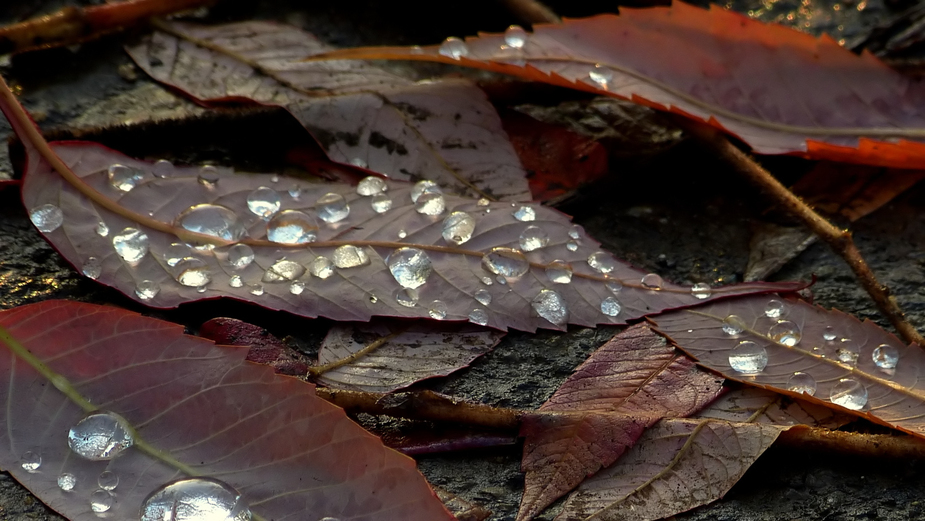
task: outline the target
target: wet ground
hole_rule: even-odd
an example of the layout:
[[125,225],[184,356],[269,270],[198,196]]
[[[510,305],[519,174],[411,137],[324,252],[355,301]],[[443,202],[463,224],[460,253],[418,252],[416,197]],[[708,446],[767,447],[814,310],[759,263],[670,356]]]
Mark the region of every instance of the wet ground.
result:
[[[614,157],[610,177],[584,190],[562,208],[619,257],[680,283],[739,281],[746,266],[751,225],[763,216],[768,203],[752,188],[706,154],[695,143],[685,142],[664,153],[647,157]],[[780,520],[803,519],[917,519],[925,515],[925,466],[915,461],[847,460],[838,456],[772,449],[723,500],[682,515],[678,519]],[[109,124],[148,113],[182,113],[188,106],[149,86],[143,76],[132,80],[116,37],[69,50],[65,49],[19,57],[0,72],[22,89],[24,102],[46,129],[79,119],[83,123]],[[256,3],[246,12],[218,9],[218,18],[260,16],[304,25],[335,44],[436,42],[448,35],[502,29],[513,20],[493,1],[472,2],[449,19],[439,4],[420,1],[400,3],[350,0],[299,12],[293,4]],[[613,334],[613,329],[575,329],[567,333],[509,334],[496,350],[455,375],[428,383],[427,387],[471,400],[510,407],[529,408],[539,406],[586,356]],[[13,189],[0,191],[0,307],[5,308],[50,298],[66,298],[113,304],[144,311],[129,300],[77,275],[33,230]],[[925,329],[925,187],[920,185],[852,226],[859,248],[919,329]],[[523,486],[518,447],[419,457],[420,469],[435,484],[493,510],[497,520],[513,519]],[[816,244],[776,275],[777,279],[819,279],[813,290],[816,302],[885,324],[844,263],[824,246]],[[316,342],[326,325],[235,303],[211,303],[156,315],[195,326],[213,316],[232,316],[261,324],[280,336],[297,335],[306,346]],[[0,519],[59,519],[6,474],[0,474]],[[769,161],[770,168],[788,178],[807,167],[803,162],[785,159]],[[564,14],[587,14],[597,8],[590,2],[550,3]],[[39,11],[26,5],[0,8],[0,21]],[[5,149],[0,149],[0,176],[11,172]],[[848,29],[864,28],[864,19],[852,20]],[[153,148],[172,146],[149,136]],[[8,132],[5,122],[0,123],[0,138]],[[220,145],[208,153],[222,154]],[[38,7],[59,5],[50,1]]]

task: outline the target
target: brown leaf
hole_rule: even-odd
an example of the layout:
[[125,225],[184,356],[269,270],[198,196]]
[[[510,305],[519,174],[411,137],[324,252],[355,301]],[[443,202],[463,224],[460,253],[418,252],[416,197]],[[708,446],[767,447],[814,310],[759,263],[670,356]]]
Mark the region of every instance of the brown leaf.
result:
[[697,414],[696,417],[722,420],[743,423],[768,423],[781,426],[800,425],[835,429],[854,421],[853,417],[814,403],[781,395],[775,392],[753,387],[744,387],[724,394]]

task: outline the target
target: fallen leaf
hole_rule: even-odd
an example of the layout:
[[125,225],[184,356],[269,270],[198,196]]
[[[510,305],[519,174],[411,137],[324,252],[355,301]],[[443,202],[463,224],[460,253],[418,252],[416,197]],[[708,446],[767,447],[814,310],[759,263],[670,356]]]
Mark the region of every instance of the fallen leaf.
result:
[[304,361],[299,353],[285,344],[266,330],[258,326],[239,320],[231,318],[214,318],[201,325],[198,332],[199,336],[209,339],[218,344],[250,347],[246,359],[252,362],[270,366],[278,373],[291,376],[304,377],[308,372],[309,365]]
[[766,390],[753,387],[744,387],[724,394],[698,413],[696,417],[743,423],[767,423],[786,426],[793,425],[804,425],[831,429],[835,429],[854,421],[854,417],[838,412],[826,407]]
[[[215,346],[212,342],[183,334],[183,327],[110,307],[63,301],[47,301],[0,312],[0,338],[7,355],[0,358],[0,372],[5,380],[0,387],[0,399],[6,406],[0,438],[5,449],[0,452],[0,465],[49,506],[72,520],[137,519],[157,489],[176,480],[194,478],[230,510],[238,492],[253,512],[255,520],[326,516],[364,520],[452,519],[415,468],[414,461],[382,446],[379,440],[350,421],[342,410],[316,397],[313,385],[274,374],[270,368],[245,362],[246,349]],[[233,489],[217,491],[214,480],[219,479]],[[104,435],[106,446],[85,444]],[[167,513],[155,509],[149,519],[162,519]]]
[[744,276],[744,280],[750,282],[763,280],[775,273],[787,263],[817,241],[818,237],[803,226],[785,226],[764,222],[759,222],[753,227],[752,236],[750,240],[748,262]]

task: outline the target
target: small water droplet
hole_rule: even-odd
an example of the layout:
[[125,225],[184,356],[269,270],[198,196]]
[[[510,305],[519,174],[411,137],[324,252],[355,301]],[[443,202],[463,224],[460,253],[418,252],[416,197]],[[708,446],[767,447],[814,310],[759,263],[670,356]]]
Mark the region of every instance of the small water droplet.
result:
[[573,270],[570,264],[562,260],[554,260],[546,266],[545,272],[548,280],[551,282],[559,284],[567,284],[571,282],[573,274]]
[[482,267],[490,272],[502,277],[515,278],[522,276],[529,270],[529,263],[521,252],[514,249],[502,247],[496,247],[482,257]]
[[435,216],[442,214],[445,210],[445,201],[444,196],[440,193],[433,193],[429,192],[421,194],[421,195],[415,204],[415,208],[417,212],[424,215]]
[[465,212],[453,212],[444,220],[443,225],[442,235],[445,240],[450,243],[460,245],[470,240],[474,232],[475,226],[475,219]]
[[176,220],[177,225],[189,231],[219,238],[224,240],[237,241],[245,235],[246,231],[240,223],[234,211],[224,206],[211,204],[199,204],[191,207],[181,213]]
[[483,326],[487,325],[489,318],[487,312],[483,309],[479,308],[475,308],[470,312],[468,317],[470,322]]
[[136,296],[143,300],[151,300],[159,293],[160,287],[157,282],[150,280],[142,280],[136,284],[135,291]]
[[850,339],[844,339],[836,346],[836,358],[841,362],[853,366],[857,364],[860,354],[860,349],[856,342]]
[[475,292],[474,296],[475,300],[482,304],[482,305],[487,306],[491,303],[492,299],[491,293],[484,289],[480,289]]
[[314,219],[303,212],[295,210],[285,210],[275,215],[267,224],[267,238],[272,242],[283,244],[304,244],[316,241],[318,227]]
[[706,283],[695,283],[691,288],[691,292],[694,297],[700,299],[705,299],[711,296],[712,292],[712,288]]
[[537,226],[528,226],[521,234],[519,238],[519,243],[523,251],[530,252],[547,246],[549,239],[548,234],[542,229]]
[[152,168],[152,172],[155,177],[161,178],[165,178],[174,171],[174,166],[169,160],[160,159],[153,164]]
[[828,342],[834,341],[837,337],[835,330],[832,326],[826,326],[822,335],[823,339]]
[[199,293],[205,293],[207,290],[208,289],[206,285],[204,285],[197,287],[196,290]]
[[375,194],[371,199],[371,206],[373,210],[377,213],[384,213],[391,209],[393,204],[391,198],[387,194],[383,193]]
[[788,379],[788,390],[793,392],[805,394],[811,396],[815,394],[817,387],[816,381],[812,375],[802,372],[796,372]]
[[830,401],[835,404],[851,410],[859,410],[864,408],[868,400],[868,392],[865,386],[851,378],[845,378],[840,380],[832,389],[830,395]]
[[457,60],[468,55],[469,51],[465,42],[456,37],[449,37],[439,46],[439,54],[449,57],[455,60]]
[[69,473],[62,473],[57,479],[57,483],[59,487],[62,491],[68,492],[72,491],[75,487],[77,482],[76,475]]
[[729,352],[728,360],[730,367],[738,373],[747,374],[757,374],[764,370],[768,361],[768,357],[766,349],[762,346],[754,342],[745,340],[741,342]]
[[138,183],[142,181],[144,177],[144,171],[136,168],[118,164],[112,164],[108,169],[108,179],[111,186],[116,189],[125,192],[129,192],[136,187]]
[[94,513],[103,513],[109,511],[112,507],[114,503],[114,495],[109,491],[102,489],[96,489],[90,496],[90,504],[91,508]]
[[90,278],[95,280],[101,275],[102,271],[102,263],[100,259],[96,257],[89,257],[82,266],[81,270],[84,275]]
[[326,279],[335,274],[333,263],[327,258],[323,256],[319,256],[313,259],[309,265],[309,270],[312,275],[321,279]]
[[234,275],[230,277],[229,282],[229,286],[235,288],[239,288],[243,287],[244,283],[242,277],[239,275]]
[[793,346],[800,342],[801,338],[801,332],[798,326],[793,321],[782,320],[771,326],[768,334],[770,338],[786,346]]
[[305,283],[301,281],[293,281],[289,288],[289,292],[294,295],[299,295],[304,292],[305,287]]
[[786,309],[784,303],[779,300],[773,299],[767,302],[765,309],[765,315],[769,318],[780,318],[786,316]]
[[342,521],[338,518],[332,517],[328,516],[322,518],[318,521]]
[[31,473],[36,472],[40,467],[42,463],[42,457],[38,453],[31,451],[27,451],[22,454],[20,461],[21,467],[25,470]]
[[246,201],[249,210],[254,214],[261,218],[268,219],[280,209],[281,205],[281,198],[278,192],[272,188],[261,186],[248,194]]
[[350,207],[342,195],[335,193],[327,193],[319,198],[316,202],[315,205],[319,218],[328,223],[335,223],[343,220],[350,214]]
[[228,251],[228,263],[235,269],[243,269],[250,265],[255,258],[255,254],[252,248],[246,244],[240,243],[232,246]]
[[497,282],[501,285],[505,285],[507,284],[507,280],[504,276],[500,275],[497,275],[496,278]]
[[577,225],[573,225],[569,231],[568,234],[569,237],[576,240],[580,238],[580,234],[581,228]]
[[486,207],[490,205],[490,200],[486,198],[482,198],[478,199],[476,204],[480,207]]
[[60,208],[52,204],[44,204],[39,206],[35,207],[30,210],[30,218],[32,222],[41,232],[48,233],[52,232],[61,226],[63,222],[63,213]]
[[288,190],[288,193],[290,197],[294,200],[299,200],[301,196],[301,192],[302,192],[301,188],[297,186],[294,186]]
[[445,303],[439,300],[434,300],[430,305],[428,313],[431,318],[438,320],[442,320],[446,318],[447,312],[447,308]]
[[546,289],[542,289],[539,294],[531,300],[532,309],[541,317],[556,325],[563,326],[567,323],[569,315],[567,304],[561,295],[557,291]]
[[432,271],[432,263],[427,253],[422,250],[415,248],[400,248],[393,251],[387,259],[387,263],[394,278],[402,287],[415,289],[425,284],[428,277]]
[[253,515],[242,495],[228,484],[214,478],[197,477],[177,480],[169,483],[155,490],[144,500],[141,510],[141,521],[250,521]]
[[343,269],[363,266],[369,264],[370,261],[365,249],[351,245],[344,245],[335,249],[333,256],[333,261],[335,266]]
[[609,254],[602,251],[594,252],[588,257],[587,262],[590,267],[601,273],[609,273],[614,270],[617,266],[615,259]]
[[608,88],[608,84],[613,80],[613,71],[609,68],[601,64],[596,64],[588,73],[590,79],[602,88],[606,90]]
[[881,344],[872,352],[872,359],[876,366],[882,369],[895,369],[898,363],[899,353],[898,349],[888,344]]
[[388,186],[382,178],[375,176],[368,176],[359,182],[356,189],[357,194],[363,196],[372,196],[384,192],[388,190]]
[[367,169],[368,165],[367,161],[363,160],[362,158],[356,157],[349,160],[350,164],[351,164],[360,168]]
[[615,297],[611,296],[612,297],[607,297],[601,302],[600,308],[602,313],[608,316],[614,317],[618,315],[621,311],[622,307],[620,303]]
[[199,184],[209,191],[214,191],[216,188],[219,180],[218,171],[215,167],[211,166],[201,167],[197,180]]
[[435,193],[442,194],[442,191],[435,181],[427,180],[423,180],[416,183],[412,188],[410,192],[410,197],[415,204],[423,193]]
[[513,215],[517,220],[522,221],[534,221],[536,216],[535,210],[529,206],[521,206],[514,211]]
[[650,273],[642,277],[641,281],[642,287],[653,290],[661,290],[663,285],[663,279],[658,275],[654,273]]
[[572,252],[577,251],[578,247],[579,246],[577,242],[573,241],[568,241],[566,245],[567,249]]
[[96,230],[95,230],[98,235],[102,237],[106,237],[109,233],[109,229],[105,222],[100,221],[97,225]]
[[504,38],[505,44],[514,49],[522,49],[527,41],[528,33],[523,28],[518,25],[510,25],[504,33]]
[[265,292],[263,285],[259,284],[255,284],[251,286],[250,287],[250,293],[253,295],[258,296],[262,296]]
[[407,233],[404,229],[400,229],[398,232],[398,235],[399,239],[403,239],[407,237]]
[[733,314],[734,315],[729,315],[723,320],[722,329],[725,334],[733,336],[740,334],[746,329],[746,324],[742,318]]
[[491,286],[493,283],[491,278],[487,276],[484,276],[480,277],[481,282],[487,286]]
[[375,304],[378,302],[378,297],[374,294],[370,294],[369,299],[370,303]]
[[172,243],[164,252],[162,256],[165,262],[172,267],[184,259],[192,257],[194,255],[191,247],[184,243]]
[[103,471],[98,478],[98,484],[100,488],[106,490],[110,491],[116,489],[119,483],[119,476],[113,472],[109,471]]
[[416,289],[408,288],[400,288],[395,295],[395,299],[397,303],[405,307],[415,307],[419,300],[419,294]]
[[104,460],[111,460],[133,445],[134,441],[127,423],[119,416],[110,412],[98,412],[87,415],[69,430],[67,441],[70,448],[74,453],[86,459],[97,461]]
[[149,239],[147,235],[139,230],[134,228],[128,227],[123,230],[112,238],[112,244],[117,254],[129,263],[135,263],[141,260],[147,254],[149,246]]
[[178,275],[176,279],[181,285],[198,288],[207,285],[211,280],[211,274],[207,266],[202,260],[195,258],[187,258],[178,263],[176,267]]
[[286,282],[290,282],[301,277],[306,272],[305,267],[298,263],[285,259],[280,259],[265,271],[261,280],[269,283]]

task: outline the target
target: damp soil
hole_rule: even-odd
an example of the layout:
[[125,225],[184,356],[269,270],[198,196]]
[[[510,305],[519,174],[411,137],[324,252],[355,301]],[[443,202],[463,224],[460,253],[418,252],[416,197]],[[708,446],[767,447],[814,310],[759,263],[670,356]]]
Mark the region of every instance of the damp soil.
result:
[[[746,266],[751,229],[770,205],[760,194],[692,142],[685,141],[664,152],[644,157],[613,156],[610,176],[576,194],[561,206],[607,249],[643,269],[654,271],[675,282],[723,284],[740,281]],[[903,520],[925,516],[925,465],[916,461],[846,459],[833,455],[772,448],[722,500],[680,515],[676,519],[707,520],[876,519]],[[0,72],[22,91],[22,100],[46,131],[78,124],[109,126],[166,112],[177,118],[202,111],[150,84],[141,74],[134,74],[116,36],[71,49],[60,49],[17,57]],[[35,233],[13,187],[0,191],[0,309],[53,298],[62,298],[116,305],[185,324],[192,330],[213,316],[230,316],[253,322],[312,350],[329,324],[323,320],[310,321],[240,303],[217,302],[189,305],[180,310],[150,312],[120,294],[83,278]],[[217,7],[210,17],[217,20],[272,18],[304,26],[336,45],[430,43],[452,34],[473,34],[479,30],[499,30],[516,21],[493,1],[477,0],[449,18],[439,3],[346,0],[305,7],[303,2],[254,2],[245,7]],[[456,374],[418,385],[469,400],[506,407],[535,408],[548,398],[576,366],[620,328],[572,328],[566,333],[509,334],[495,350]],[[917,328],[925,329],[925,186],[921,184],[852,226],[857,245]],[[524,484],[519,468],[520,445],[495,448],[417,457],[421,470],[433,484],[492,510],[494,520],[513,520]],[[821,243],[810,248],[773,277],[779,280],[818,278],[812,289],[816,303],[865,317],[889,328],[843,262]],[[193,136],[210,135],[207,131],[184,134],[128,127],[109,132],[111,140],[135,131],[149,148],[139,154],[155,154],[165,150],[182,150],[180,157],[198,153],[260,164],[272,158],[234,158],[225,138],[190,152]],[[5,473],[0,473],[0,520],[61,519]],[[232,128],[244,142],[262,139],[252,117],[280,117],[236,115],[233,122],[212,125],[216,137]],[[0,7],[0,23],[60,7],[64,2],[43,1]],[[807,168],[805,162],[774,158],[768,165],[786,179]],[[583,15],[598,10],[593,2],[549,2],[563,14]],[[0,176],[11,176],[13,171],[6,149],[0,147]],[[864,30],[864,17],[851,21],[850,30]],[[0,122],[0,139],[8,136],[6,121]],[[555,507],[540,518],[553,519]]]

